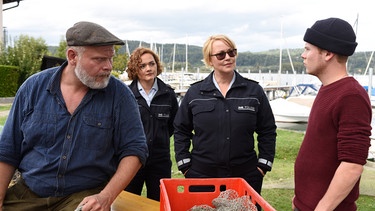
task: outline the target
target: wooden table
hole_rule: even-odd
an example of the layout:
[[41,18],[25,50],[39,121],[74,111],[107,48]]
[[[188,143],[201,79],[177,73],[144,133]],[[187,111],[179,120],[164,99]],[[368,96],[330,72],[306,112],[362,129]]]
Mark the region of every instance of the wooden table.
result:
[[140,211],[144,210],[151,211],[159,211],[160,209],[160,202],[141,196],[140,196],[126,191],[122,191],[111,206],[111,211]]

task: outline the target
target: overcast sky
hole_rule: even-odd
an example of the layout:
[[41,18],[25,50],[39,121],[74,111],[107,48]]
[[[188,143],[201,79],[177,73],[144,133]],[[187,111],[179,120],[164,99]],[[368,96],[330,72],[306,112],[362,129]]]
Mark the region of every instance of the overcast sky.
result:
[[[22,34],[44,39],[48,45],[58,45],[61,40],[65,38],[65,31],[78,21],[90,21],[95,22],[103,26],[120,38],[126,40],[140,40],[150,43],[176,43],[202,46],[207,37],[214,34],[225,34],[234,40],[240,52],[248,51],[255,52],[272,49],[284,48],[304,48],[303,36],[307,28],[313,25],[316,20],[332,17],[339,17],[349,22],[357,32],[358,51],[375,51],[375,11],[370,5],[370,1],[316,0],[312,1],[308,0],[22,0],[19,6],[3,12],[3,25],[12,39]],[[4,9],[15,4],[5,4]],[[358,25],[354,26],[358,16]]]

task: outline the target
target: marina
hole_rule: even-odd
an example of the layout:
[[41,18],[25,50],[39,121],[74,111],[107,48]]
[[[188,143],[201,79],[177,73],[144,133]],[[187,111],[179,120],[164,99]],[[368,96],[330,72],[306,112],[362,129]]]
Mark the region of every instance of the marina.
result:
[[[318,79],[314,76],[306,74],[292,74],[264,73],[260,72],[256,73],[239,73],[247,78],[257,81],[263,88],[269,100],[273,110],[278,128],[301,132],[305,132],[307,125],[309,112],[315,95],[319,89],[320,85]],[[182,70],[181,72],[171,73],[162,73],[159,77],[174,88],[180,101],[192,83],[204,79],[210,73],[186,73]],[[368,75],[354,75],[353,77],[359,81],[364,87],[370,84],[372,88],[374,86],[371,79]],[[374,128],[371,137],[372,141],[372,145],[370,149],[371,155],[368,156],[373,158],[375,154],[375,130]],[[0,98],[0,104],[7,104],[12,103],[13,98]],[[4,111],[0,113],[0,117],[6,115],[8,111]],[[373,116],[372,126],[375,128],[375,117]],[[375,99],[370,92],[369,93],[372,99]],[[0,133],[1,135],[2,125],[0,125]]]

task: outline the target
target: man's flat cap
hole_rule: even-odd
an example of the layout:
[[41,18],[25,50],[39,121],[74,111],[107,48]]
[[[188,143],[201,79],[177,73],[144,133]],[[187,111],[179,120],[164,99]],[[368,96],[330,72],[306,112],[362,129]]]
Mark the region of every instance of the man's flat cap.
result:
[[67,46],[96,46],[117,45],[124,45],[124,42],[122,40],[115,36],[103,27],[95,23],[82,21],[83,22],[78,22],[72,27],[67,30],[66,34]]

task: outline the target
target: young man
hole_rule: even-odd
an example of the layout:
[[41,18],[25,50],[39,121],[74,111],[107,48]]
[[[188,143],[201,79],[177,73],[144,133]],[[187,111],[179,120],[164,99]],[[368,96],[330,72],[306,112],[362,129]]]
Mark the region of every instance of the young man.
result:
[[317,21],[312,27],[307,29],[304,37],[305,49],[302,55],[307,73],[318,77],[322,84],[311,111],[305,136],[295,163],[295,196],[293,200],[293,209],[306,211],[313,210],[338,210],[353,211],[357,209],[355,202],[359,196],[359,181],[367,157],[370,144],[372,110],[369,98],[363,87],[352,77],[348,76],[346,65],[349,56],[353,54],[357,45],[356,36],[351,26],[345,21],[338,18],[330,18]]
[[[89,22],[79,22],[67,30],[66,37],[68,47],[66,53],[67,61],[61,66],[45,70],[30,77],[19,89],[0,138],[0,210],[75,210],[78,206],[80,210],[109,210],[112,203],[120,192],[125,188],[146,160],[148,151],[137,104],[131,91],[124,83],[111,76],[112,64],[114,53],[114,45],[124,45],[123,41],[112,34],[100,25]],[[20,172],[22,177],[19,182],[8,189],[8,185],[16,169]]]

